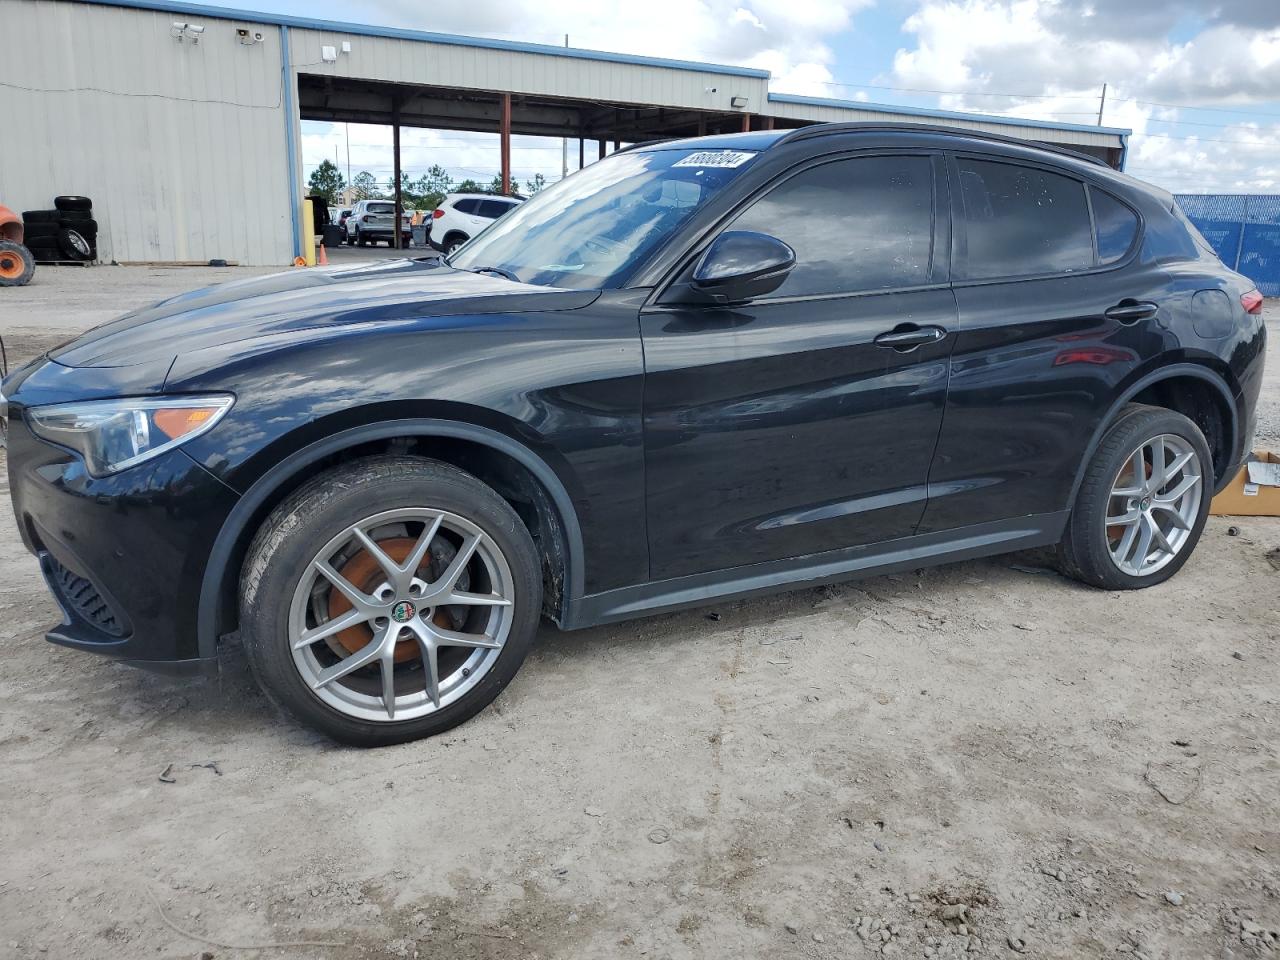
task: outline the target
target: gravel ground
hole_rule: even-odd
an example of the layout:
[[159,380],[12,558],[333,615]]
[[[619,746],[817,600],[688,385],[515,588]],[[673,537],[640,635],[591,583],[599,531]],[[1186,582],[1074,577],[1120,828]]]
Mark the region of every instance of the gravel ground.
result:
[[[1264,556],[1280,546],[1280,519],[1212,519],[1194,559],[1173,582],[1134,594],[1095,592],[1048,572],[1038,554],[998,558],[566,634],[547,627],[522,672],[492,708],[448,736],[370,753],[338,748],[279,718],[255,690],[238,649],[229,652],[219,681],[179,684],[46,644],[40,636],[56,614],[5,510],[0,519],[0,797],[0,957],[306,957],[311,958],[792,957],[818,960],[866,956],[1261,957],[1280,953],[1280,574]],[[4,293],[0,327],[12,354],[28,356],[126,307],[247,270],[41,269],[33,286]],[[1259,438],[1280,448],[1280,307],[1270,303],[1271,364]]]

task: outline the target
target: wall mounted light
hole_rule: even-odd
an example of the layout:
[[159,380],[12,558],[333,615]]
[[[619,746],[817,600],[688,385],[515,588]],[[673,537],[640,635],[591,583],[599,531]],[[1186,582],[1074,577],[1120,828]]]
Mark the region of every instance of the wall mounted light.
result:
[[745,108],[749,101],[747,96],[733,96],[731,99],[731,106],[734,108]]

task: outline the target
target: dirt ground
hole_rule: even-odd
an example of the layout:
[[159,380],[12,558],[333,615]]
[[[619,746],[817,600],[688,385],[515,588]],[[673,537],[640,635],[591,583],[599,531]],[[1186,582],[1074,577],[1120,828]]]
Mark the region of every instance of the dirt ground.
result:
[[[101,958],[615,958],[958,956],[1237,958],[1280,955],[1280,572],[1264,556],[1280,546],[1280,519],[1212,519],[1193,560],[1173,582],[1133,594],[1097,593],[1049,572],[1039,554],[997,558],[566,634],[547,626],[522,672],[494,706],[463,727],[432,741],[368,752],[340,748],[277,716],[254,688],[239,650],[230,649],[218,681],[173,682],[44,643],[42,632],[58,616],[5,508],[0,528],[0,958]],[[35,284],[0,297],[0,332],[19,361],[129,306],[247,271],[102,268],[40,271]],[[1271,359],[1260,442],[1280,448],[1280,306],[1270,303]]]

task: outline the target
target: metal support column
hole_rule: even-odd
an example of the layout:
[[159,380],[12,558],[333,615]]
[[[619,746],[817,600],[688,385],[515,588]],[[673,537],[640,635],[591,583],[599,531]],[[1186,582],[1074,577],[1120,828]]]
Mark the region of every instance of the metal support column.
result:
[[742,132],[751,132],[751,115],[747,113],[742,116]]
[[504,92],[501,96],[500,131],[501,151],[501,176],[502,184],[501,188],[504,195],[510,195],[512,191],[511,186],[511,95]]
[[392,246],[399,250],[402,246],[402,221],[403,205],[401,175],[401,150],[399,101],[393,103],[393,140],[394,214]]

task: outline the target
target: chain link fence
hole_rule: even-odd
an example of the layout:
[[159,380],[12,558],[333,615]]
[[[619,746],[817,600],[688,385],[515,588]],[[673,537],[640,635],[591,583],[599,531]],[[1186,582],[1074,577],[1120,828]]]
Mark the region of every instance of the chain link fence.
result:
[[1180,207],[1213,247],[1225,264],[1250,278],[1264,295],[1271,297],[1280,296],[1280,195],[1225,195],[1196,194],[1175,196]]

